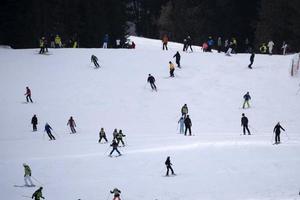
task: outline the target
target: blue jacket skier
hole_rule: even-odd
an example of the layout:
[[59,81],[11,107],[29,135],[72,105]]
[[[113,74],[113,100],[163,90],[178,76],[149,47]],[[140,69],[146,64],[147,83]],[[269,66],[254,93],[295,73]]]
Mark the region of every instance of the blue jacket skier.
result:
[[55,140],[55,137],[52,135],[51,130],[53,130],[51,126],[47,123],[46,123],[45,127],[45,131],[50,139],[51,140]]

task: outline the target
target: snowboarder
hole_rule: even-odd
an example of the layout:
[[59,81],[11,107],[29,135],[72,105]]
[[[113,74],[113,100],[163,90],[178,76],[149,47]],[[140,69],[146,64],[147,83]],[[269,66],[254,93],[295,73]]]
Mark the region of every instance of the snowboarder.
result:
[[286,51],[288,46],[286,42],[284,40],[282,47],[281,46],[282,52],[283,53],[281,54],[286,55]]
[[174,54],[173,58],[176,57],[176,63],[178,68],[181,68],[180,63],[181,56],[178,51],[177,51],[175,55]]
[[101,128],[100,132],[99,133],[99,139],[98,143],[100,143],[102,139],[103,138],[107,143],[108,141],[106,137],[106,134],[104,130],[104,128]]
[[72,116],[71,116],[69,120],[68,121],[67,125],[69,125],[72,133],[74,133],[72,134],[76,133],[75,126],[76,128],[76,124]]
[[32,104],[33,102],[31,98],[31,91],[28,86],[27,88],[26,86],[26,93],[23,95],[26,95],[26,101],[29,102],[29,99]]
[[285,131],[285,130],[280,124],[280,122],[278,122],[274,128],[273,131],[274,134],[275,132],[275,144],[279,144],[280,142],[280,136],[281,130]]
[[112,146],[113,149],[112,150],[109,155],[110,156],[112,156],[112,154],[114,151],[118,151],[117,152],[119,155],[120,157],[122,155],[118,149],[118,143],[115,138],[114,140],[113,138],[113,140],[110,146]]
[[254,61],[255,54],[253,50],[250,57],[250,64],[248,66],[249,69],[252,69],[252,65]]
[[124,139],[122,138],[127,136],[123,134],[122,130],[119,130],[119,131],[116,137],[118,146],[121,141],[122,144],[124,148],[125,144],[123,140]]
[[109,36],[108,34],[105,34],[103,40],[103,44],[102,48],[108,48]]
[[247,105],[248,109],[250,107],[249,102],[250,98],[251,100],[251,95],[250,97],[249,92],[248,92],[243,96],[244,100],[243,107],[242,107],[244,110],[246,103]]
[[269,55],[272,55],[273,52],[272,51],[274,46],[274,42],[271,40],[269,41],[267,46],[268,46]]
[[171,166],[172,164],[170,160],[170,156],[168,156],[165,162],[165,164],[167,168],[166,176],[169,176],[169,170],[171,170],[172,175],[175,175],[173,168]]
[[100,66],[98,63],[98,58],[94,55],[92,55],[91,58],[91,62],[93,62],[95,66],[95,68],[99,68]]
[[183,134],[184,132],[184,118],[185,117],[181,116],[178,122],[178,123],[180,127],[180,134]]
[[187,44],[186,51],[187,51],[189,47],[190,47],[190,48],[193,53],[192,44],[192,40],[190,36],[188,36],[187,39]]
[[251,134],[248,127],[248,118],[244,115],[246,114],[242,113],[241,124],[241,125],[243,128],[243,133],[245,136],[246,133],[246,129],[248,133],[248,135],[252,135]]
[[33,193],[32,198],[33,199],[34,197],[34,200],[38,200],[42,199],[40,198],[45,199],[42,194],[43,187],[41,187]]
[[149,82],[152,89],[153,90],[157,91],[157,89],[155,83],[155,79],[150,73],[147,80],[147,82]]
[[55,137],[52,135],[51,130],[53,130],[51,126],[47,123],[46,122],[45,129],[46,130],[44,130],[47,134],[50,139],[51,140],[55,140]]
[[170,76],[170,77],[174,77],[174,73],[175,69],[174,65],[170,60],[169,62]]
[[[29,166],[25,163],[23,165],[25,173],[24,172],[24,176],[25,186],[32,187],[34,187],[35,186],[32,181],[31,178],[31,170]],[[28,184],[28,180],[29,182],[31,184]]]
[[185,118],[186,118],[186,116],[188,113],[188,109],[187,104],[184,104],[184,105],[181,109],[182,116]]
[[31,120],[31,123],[33,127],[33,131],[37,131],[37,128],[38,120],[36,116],[37,115],[34,115]]
[[113,135],[113,139],[116,139],[117,133],[118,135],[117,129],[114,129]]
[[221,37],[218,37],[217,45],[218,53],[220,53],[222,49],[222,41]]
[[189,116],[188,114],[184,121],[185,127],[185,137],[187,134],[187,130],[189,130],[189,134],[191,137],[192,133],[191,128],[192,124],[191,119],[190,120]]
[[115,195],[114,196],[113,200],[122,200],[120,199],[120,195],[121,191],[117,188],[115,188],[111,191],[109,192]]
[[165,50],[165,47],[167,51],[168,49],[167,45],[168,43],[168,36],[165,34],[163,37],[162,41],[163,45],[163,50]]

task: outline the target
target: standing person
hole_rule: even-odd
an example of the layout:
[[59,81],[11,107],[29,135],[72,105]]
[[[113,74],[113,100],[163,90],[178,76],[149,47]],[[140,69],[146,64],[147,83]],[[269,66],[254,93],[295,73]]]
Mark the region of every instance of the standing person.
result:
[[37,128],[38,120],[35,114],[34,115],[31,120],[31,123],[33,127],[33,131],[37,131]]
[[111,157],[113,152],[116,151],[117,151],[117,152],[119,155],[120,157],[122,155],[118,149],[118,144],[116,140],[117,139],[113,139],[113,140],[110,146],[112,146],[113,149],[112,150],[109,155]]
[[192,53],[193,52],[192,45],[192,40],[190,36],[188,36],[187,39],[187,44],[186,51],[187,51],[189,47]]
[[100,66],[98,63],[98,58],[94,55],[92,55],[91,58],[91,62],[93,62],[95,66],[95,68],[99,68]]
[[174,54],[173,59],[175,56],[176,60],[176,63],[178,68],[181,68],[180,63],[181,56],[179,52],[177,51],[175,55]]
[[229,47],[229,40],[227,38],[224,42],[224,48],[225,52],[227,52]]
[[180,134],[183,134],[184,132],[184,118],[185,117],[181,116],[178,122],[178,123],[180,127]]
[[265,54],[267,51],[267,47],[264,42],[263,44],[262,42],[262,44],[259,49],[262,54]]
[[55,137],[52,135],[51,130],[53,130],[51,126],[47,123],[46,123],[45,127],[45,131],[50,139],[51,140],[55,140]]
[[42,194],[43,187],[41,187],[33,193],[32,198],[33,199],[34,197],[34,200],[38,200],[42,199],[40,198],[45,199]]
[[268,46],[269,55],[272,55],[273,52],[272,51],[274,46],[274,42],[271,40],[269,41],[267,46]]
[[208,52],[211,52],[214,45],[214,41],[210,35],[207,42],[208,46]]
[[41,37],[39,41],[39,43],[40,49],[39,54],[44,54],[45,52],[45,38],[43,37]]
[[122,144],[124,148],[125,144],[123,140],[123,137],[127,136],[123,134],[122,130],[119,130],[119,132],[116,137],[118,146],[121,141]]
[[26,95],[26,101],[29,102],[29,99],[32,104],[33,102],[31,98],[31,91],[28,86],[27,88],[26,86],[26,93],[23,95]]
[[157,91],[157,88],[155,84],[155,79],[150,73],[147,80],[147,82],[149,82],[152,89],[153,90]]
[[76,133],[75,126],[76,128],[76,124],[72,116],[71,116],[69,120],[68,121],[67,125],[69,125],[72,133],[74,133],[72,134]]
[[237,52],[237,41],[235,37],[233,37],[232,40],[232,45],[233,43],[232,48],[232,53],[236,54]]
[[62,48],[62,44],[61,37],[57,34],[55,38],[55,48]]
[[181,109],[182,116],[185,118],[186,118],[186,116],[188,113],[188,109],[187,104],[184,104],[184,105]]
[[117,129],[114,129],[113,135],[113,139],[116,139],[117,135],[118,134]]
[[[24,176],[25,186],[32,187],[34,187],[35,186],[32,181],[31,178],[31,170],[29,166],[25,163],[23,164],[24,170]],[[28,184],[28,180],[29,182],[31,184]]]
[[115,188],[111,191],[109,192],[115,195],[114,196],[113,200],[122,200],[120,199],[120,195],[121,191],[117,188]]
[[248,135],[252,135],[251,134],[248,127],[248,118],[244,115],[246,114],[242,113],[241,124],[241,125],[243,128],[243,133],[245,136],[246,133],[246,129],[248,133]]
[[164,49],[168,50],[167,43],[168,45],[168,37],[166,33],[163,37],[162,41],[163,45],[163,50],[166,50]]
[[55,48],[55,38],[53,34],[51,34],[50,37],[50,46],[51,48]]
[[172,175],[175,175],[173,168],[171,166],[172,164],[170,160],[170,156],[168,156],[165,162],[166,167],[167,169],[166,176],[169,176],[169,170],[171,170]]
[[250,107],[249,100],[251,99],[251,95],[250,97],[249,92],[248,92],[242,97],[244,98],[244,102],[242,107],[244,110],[246,103],[247,105],[248,109]]
[[250,64],[248,66],[249,69],[252,69],[252,65],[254,61],[255,55],[254,51],[252,51],[250,58]]
[[189,130],[189,134],[191,137],[192,133],[191,128],[192,124],[191,119],[190,120],[189,116],[188,114],[184,121],[185,127],[185,137],[187,134],[187,130]]
[[218,53],[220,53],[222,49],[222,41],[221,37],[218,37],[217,45],[218,51]]
[[170,76],[170,77],[174,77],[174,73],[175,69],[174,65],[170,60],[169,62]]
[[103,40],[103,44],[102,48],[108,48],[109,36],[108,34],[105,34]]
[[282,52],[283,53],[281,54],[286,55],[287,46],[288,46],[286,42],[284,40],[282,47],[281,46]]
[[118,37],[116,40],[116,48],[120,48],[121,45],[120,44],[121,41]]
[[280,136],[281,130],[285,131],[285,130],[280,124],[280,122],[278,122],[274,128],[273,131],[274,134],[275,132],[275,144],[280,144]]
[[106,137],[106,134],[104,130],[104,128],[101,128],[100,132],[99,133],[99,139],[98,143],[100,143],[103,138],[107,143],[108,141]]
[[186,51],[187,49],[187,40],[188,39],[184,38],[183,43],[183,51]]

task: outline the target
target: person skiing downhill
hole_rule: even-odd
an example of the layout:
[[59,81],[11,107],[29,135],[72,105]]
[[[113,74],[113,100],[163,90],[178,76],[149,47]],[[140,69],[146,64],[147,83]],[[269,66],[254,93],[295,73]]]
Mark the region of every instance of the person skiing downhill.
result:
[[167,169],[166,176],[169,176],[169,170],[171,170],[172,175],[175,175],[173,168],[171,166],[172,164],[170,160],[170,156],[168,156],[165,162],[166,167]]
[[109,192],[115,195],[114,196],[113,200],[122,200],[120,199],[120,195],[121,191],[117,188],[115,188],[111,191]]
[[174,54],[173,59],[175,56],[176,60],[176,63],[178,68],[181,68],[180,62],[181,56],[178,51],[177,51],[175,55]]
[[275,43],[271,40],[269,41],[267,46],[268,46],[269,55],[272,55],[273,51],[272,53],[274,45],[274,44]]
[[118,142],[115,140],[117,139],[113,139],[113,140],[110,146],[112,146],[113,149],[112,150],[109,155],[111,157],[113,152],[116,151],[117,151],[117,152],[119,155],[120,157],[122,155],[118,149]]
[[180,134],[183,134],[184,132],[184,118],[185,117],[181,116],[178,122],[178,123],[180,127]]
[[26,86],[26,93],[23,95],[26,95],[26,101],[29,102],[29,99],[32,104],[33,102],[31,98],[31,91],[28,86],[27,88]]
[[43,187],[41,187],[33,193],[32,198],[33,199],[34,197],[34,200],[38,200],[42,199],[40,198],[45,199],[42,194]]
[[175,69],[174,65],[170,60],[169,62],[170,76],[170,77],[174,77],[174,73]]
[[119,131],[116,137],[118,146],[121,141],[122,144],[124,148],[125,144],[123,140],[124,139],[122,138],[127,136],[123,134],[122,130],[119,130]]
[[181,113],[184,118],[186,118],[186,116],[188,113],[188,109],[187,104],[183,104],[185,105],[181,108]]
[[280,122],[278,122],[275,126],[273,130],[273,133],[275,133],[275,144],[280,144],[280,136],[281,130],[285,131],[285,130],[280,124]]
[[106,137],[106,134],[104,130],[104,128],[101,128],[100,132],[99,133],[99,139],[98,143],[100,143],[103,138],[107,143],[108,141]]
[[192,134],[191,128],[192,124],[191,119],[190,120],[189,116],[188,114],[184,121],[185,127],[185,133],[184,133],[186,137],[187,133],[187,130],[189,130],[189,136],[193,135]]
[[245,136],[246,133],[246,129],[248,133],[248,135],[252,135],[251,134],[248,127],[248,118],[244,115],[246,114],[242,113],[241,124],[241,125],[243,128],[243,133]]
[[249,93],[248,91],[243,97],[244,98],[244,102],[242,107],[244,110],[246,103],[247,105],[248,109],[250,106],[249,101],[251,98],[250,94]]
[[52,135],[51,130],[53,130],[51,126],[47,123],[46,123],[45,127],[45,131],[50,139],[51,140],[56,140],[54,136]]
[[72,134],[76,133],[75,126],[76,128],[76,124],[72,116],[71,116],[69,120],[68,121],[67,125],[69,125],[71,130],[71,133],[74,133]]
[[253,50],[250,57],[250,65],[249,63],[248,68],[252,69],[252,65],[254,61],[255,54]]
[[37,115],[34,115],[31,120],[31,123],[33,127],[33,131],[37,131],[37,128],[38,120],[36,116]]
[[147,80],[147,82],[149,82],[152,89],[153,90],[157,91],[157,88],[155,84],[155,79],[150,73]]
[[[31,170],[29,166],[25,163],[23,164],[24,170],[24,176],[25,186],[32,187],[34,187],[35,186],[32,181],[31,178]],[[29,182],[31,184],[28,184],[28,180]]]
[[98,63],[98,58],[94,55],[92,55],[91,58],[91,62],[93,62],[95,66],[95,68],[99,68],[100,66]]

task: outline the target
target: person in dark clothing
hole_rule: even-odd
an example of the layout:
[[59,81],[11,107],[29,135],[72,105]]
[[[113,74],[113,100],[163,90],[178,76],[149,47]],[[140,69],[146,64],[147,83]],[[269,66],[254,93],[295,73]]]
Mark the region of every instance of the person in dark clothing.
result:
[[184,121],[185,127],[185,137],[187,134],[187,130],[189,130],[189,134],[191,137],[192,134],[191,129],[192,123],[190,117],[189,119],[189,115],[188,114]]
[[187,49],[187,39],[184,39],[183,42],[183,51],[186,51]]
[[50,139],[51,140],[55,140],[55,137],[52,135],[51,130],[53,130],[51,126],[47,123],[46,122],[45,129],[45,130],[47,134]]
[[192,40],[190,36],[188,36],[187,39],[187,44],[186,51],[187,51],[189,47],[190,47],[190,48],[193,53],[192,44]]
[[111,191],[109,192],[115,195],[114,196],[113,200],[120,200],[120,195],[121,191],[117,188],[115,188]]
[[75,126],[76,128],[76,124],[72,116],[71,116],[69,120],[68,121],[67,125],[69,125],[72,133],[74,133],[72,134],[76,133]]
[[243,125],[243,133],[245,136],[246,133],[246,129],[248,133],[248,135],[252,135],[251,134],[248,127],[248,118],[244,115],[246,114],[242,113],[241,124],[242,127]]
[[174,65],[170,60],[169,62],[170,76],[170,77],[174,77],[174,73],[175,69]]
[[217,45],[218,53],[220,53],[222,49],[222,41],[221,37],[218,37]]
[[27,88],[26,86],[26,93],[23,95],[26,95],[26,101],[29,102],[29,99],[32,104],[33,102],[31,98],[31,91],[28,86]]
[[252,51],[250,58],[250,64],[248,66],[249,69],[252,69],[252,65],[254,61],[255,53]]
[[178,51],[177,52],[173,57],[173,58],[176,57],[176,63],[178,68],[181,68],[180,64],[180,60],[181,56]]
[[285,130],[280,124],[280,122],[278,122],[274,128],[273,131],[274,134],[275,132],[275,144],[279,144],[280,142],[280,136],[281,130],[285,131]]
[[37,128],[38,120],[36,116],[37,115],[34,115],[31,120],[31,123],[33,127],[33,131],[37,131]]
[[147,80],[147,82],[149,82],[152,89],[153,90],[157,91],[157,88],[155,84],[155,79],[150,73]]
[[167,168],[166,176],[169,176],[169,170],[171,170],[172,175],[175,175],[173,168],[171,166],[172,164],[170,160],[170,157],[168,156],[165,162],[165,164]]
[[98,58],[94,55],[92,55],[91,58],[91,62],[93,62],[96,68],[99,68],[100,66],[98,63]]
[[108,141],[106,137],[106,134],[104,130],[104,128],[101,128],[100,132],[99,133],[99,139],[98,143],[100,143],[103,138],[107,143]]
[[39,41],[39,43],[40,49],[39,54],[41,54],[45,53],[45,38],[43,37],[41,37]]
[[123,140],[123,137],[127,136],[123,134],[122,130],[119,130],[119,131],[116,137],[118,146],[120,142],[121,142],[124,147],[125,145],[125,144]]
[[114,147],[113,148],[109,155],[110,156],[112,156],[112,154],[114,151],[118,151],[117,152],[119,155],[120,157],[122,155],[118,149],[118,144],[116,140],[114,139],[113,138],[112,144],[110,146]]
[[38,200],[42,199],[40,198],[45,199],[42,194],[43,187],[41,187],[33,193],[32,198],[33,199],[34,197],[34,200]]
[[249,109],[249,106],[250,108],[249,101],[251,98],[250,94],[249,93],[248,91],[243,97],[244,99],[243,107],[242,107],[244,110],[246,103]]

